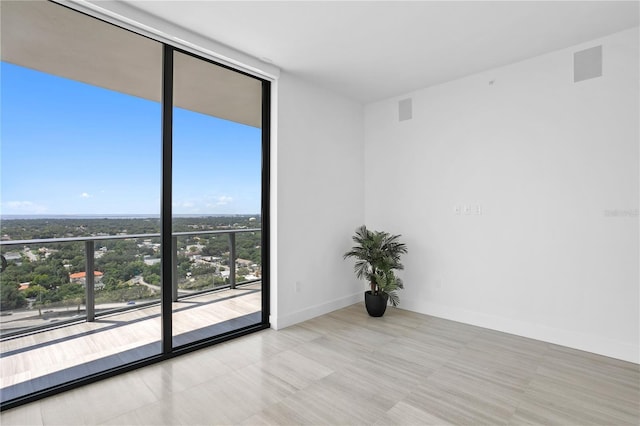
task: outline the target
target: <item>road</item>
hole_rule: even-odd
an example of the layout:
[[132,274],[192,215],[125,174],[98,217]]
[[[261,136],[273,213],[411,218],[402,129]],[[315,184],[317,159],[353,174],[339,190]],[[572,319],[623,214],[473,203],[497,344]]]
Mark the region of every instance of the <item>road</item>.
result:
[[[137,276],[136,276],[129,281],[133,284],[138,284],[146,286],[151,289],[160,292],[161,290],[161,286],[148,283],[144,281],[143,277],[141,275]],[[189,294],[197,292],[198,290],[179,289],[179,293],[184,294]]]

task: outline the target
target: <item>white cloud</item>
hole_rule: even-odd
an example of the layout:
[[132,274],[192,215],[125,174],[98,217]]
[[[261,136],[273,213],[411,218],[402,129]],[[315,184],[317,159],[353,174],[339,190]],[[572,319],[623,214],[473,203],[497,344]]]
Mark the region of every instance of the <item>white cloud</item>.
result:
[[84,192],[80,194],[80,197],[83,198],[91,198],[92,196],[86,192]]
[[233,198],[228,196],[219,196],[217,200],[216,205],[220,206],[229,204],[229,203],[233,201]]
[[10,208],[18,209],[29,208],[31,207],[35,204],[29,201],[10,201],[6,203]]
[[11,213],[26,214],[36,214],[45,213],[48,209],[46,206],[40,205],[31,201],[7,201],[3,206],[4,213],[11,214]]
[[174,208],[192,208],[196,206],[196,205],[194,202],[190,201],[177,201],[172,204]]
[[205,194],[201,197],[193,198],[189,198],[174,200],[173,205],[174,213],[179,214],[194,214],[217,213],[221,213],[226,212],[234,206],[236,202],[232,196],[224,195],[213,195]]

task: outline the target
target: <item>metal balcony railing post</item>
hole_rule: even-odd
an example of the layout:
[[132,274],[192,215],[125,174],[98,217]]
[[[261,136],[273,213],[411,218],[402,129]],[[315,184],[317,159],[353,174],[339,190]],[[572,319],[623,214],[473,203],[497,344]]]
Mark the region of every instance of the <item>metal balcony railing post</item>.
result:
[[234,289],[236,285],[236,241],[234,232],[229,232],[229,244],[230,248],[229,257],[229,271],[230,269],[229,279],[230,289]]
[[95,319],[95,299],[94,258],[95,248],[93,239],[85,242],[85,287],[86,311],[87,321],[92,323]]
[[177,254],[177,246],[178,248],[177,240],[177,236],[172,236],[172,251],[171,249],[172,255],[171,259],[172,263],[172,300],[176,303],[178,300],[178,280],[177,269],[178,265]]

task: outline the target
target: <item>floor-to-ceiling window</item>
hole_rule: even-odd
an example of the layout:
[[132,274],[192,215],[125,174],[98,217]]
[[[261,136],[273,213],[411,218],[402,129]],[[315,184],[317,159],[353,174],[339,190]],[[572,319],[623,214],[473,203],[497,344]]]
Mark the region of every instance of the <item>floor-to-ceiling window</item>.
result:
[[[177,346],[261,322],[262,279],[261,254],[262,239],[260,210],[262,181],[262,82],[253,78],[185,53],[173,52],[172,164],[173,232],[178,258],[175,278],[173,344]],[[198,296],[201,292],[225,287],[230,290],[210,296]],[[219,303],[218,295],[228,301],[218,309],[204,308],[200,306]],[[194,229],[192,218],[206,215],[207,219]],[[249,213],[241,217],[237,213]],[[219,223],[215,227],[208,223]]]
[[268,326],[268,285],[266,270],[268,227],[268,82],[50,2],[3,1],[0,6],[1,34],[0,255],[0,392],[3,408],[77,384],[260,328]]

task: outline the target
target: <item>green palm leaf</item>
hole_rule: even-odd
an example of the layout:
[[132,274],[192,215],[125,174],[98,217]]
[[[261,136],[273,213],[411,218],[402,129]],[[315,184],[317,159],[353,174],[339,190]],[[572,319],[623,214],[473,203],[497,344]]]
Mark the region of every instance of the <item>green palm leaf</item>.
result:
[[380,292],[387,293],[393,306],[397,306],[399,299],[395,289],[403,288],[403,284],[400,278],[396,277],[393,271],[405,269],[400,259],[402,255],[407,253],[406,244],[399,242],[401,235],[393,235],[386,232],[368,230],[364,224],[357,228],[352,238],[355,244],[351,249],[344,254],[344,259],[355,258],[354,271],[358,279],[365,279],[370,282],[372,293],[376,294]]

